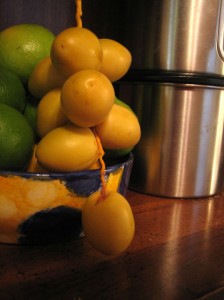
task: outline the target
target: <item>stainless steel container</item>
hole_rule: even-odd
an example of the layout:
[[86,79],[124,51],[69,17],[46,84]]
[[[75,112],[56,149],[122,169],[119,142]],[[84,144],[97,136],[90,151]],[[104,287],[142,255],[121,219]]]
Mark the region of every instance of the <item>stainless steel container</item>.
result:
[[139,144],[135,147],[134,152],[135,159],[130,184],[131,188],[140,192],[168,197],[176,197],[187,198],[209,196],[217,193],[223,190],[224,178],[224,87],[199,85],[193,84],[159,83],[133,83],[123,82],[118,85],[118,94],[121,99],[125,99],[128,104],[135,110],[140,122],[142,130],[142,136]]
[[123,17],[123,21],[121,29],[122,42],[126,45],[133,55],[132,69],[145,69],[194,73],[208,73],[218,75],[224,75],[224,0],[142,0],[140,1],[131,3],[128,1]]

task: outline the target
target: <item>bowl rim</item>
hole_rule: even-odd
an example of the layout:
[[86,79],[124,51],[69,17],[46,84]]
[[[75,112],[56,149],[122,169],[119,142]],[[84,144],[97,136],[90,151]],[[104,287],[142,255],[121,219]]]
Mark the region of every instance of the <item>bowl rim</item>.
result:
[[[99,176],[100,174],[100,169],[92,169],[94,170],[73,171],[69,172],[65,172],[39,173],[32,172],[12,171],[0,171],[0,176],[18,176],[26,178],[47,179],[61,179],[65,180],[71,178],[90,177]],[[117,163],[107,166],[106,165],[105,173],[107,174],[120,168],[120,167],[128,165],[133,163],[134,157],[133,153],[131,152],[124,156],[122,161],[120,161]]]

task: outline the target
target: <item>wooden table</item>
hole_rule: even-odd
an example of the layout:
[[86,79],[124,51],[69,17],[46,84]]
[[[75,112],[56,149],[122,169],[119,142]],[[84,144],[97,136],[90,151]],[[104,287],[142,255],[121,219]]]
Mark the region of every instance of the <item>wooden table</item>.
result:
[[129,191],[127,197],[132,206],[136,223],[136,232],[134,240],[126,252],[116,257],[107,257],[100,254],[90,247],[85,238],[58,245],[32,246],[0,245],[0,300],[18,299],[27,300],[33,299],[52,300],[98,300],[154,299],[158,300],[213,299],[224,299],[224,195],[220,194],[216,196],[202,199],[169,199],[150,196]]

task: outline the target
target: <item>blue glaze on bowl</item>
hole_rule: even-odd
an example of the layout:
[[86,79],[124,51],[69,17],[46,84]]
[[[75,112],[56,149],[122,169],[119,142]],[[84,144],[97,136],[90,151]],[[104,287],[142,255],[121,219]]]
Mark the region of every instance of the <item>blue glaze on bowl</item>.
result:
[[[49,243],[60,242],[80,237],[82,235],[81,216],[81,207],[83,202],[87,197],[101,188],[100,169],[77,172],[61,173],[42,173],[10,172],[4,171],[0,172],[0,196],[0,236],[0,243],[44,244]],[[124,197],[127,193],[133,162],[133,156],[131,153],[127,156],[114,161],[106,162],[106,170],[105,177],[108,189],[119,191]],[[9,186],[14,183],[12,193],[6,189],[3,183],[4,179]],[[24,198],[21,202],[20,196],[24,194]],[[21,217],[16,216],[16,209]]]
[[82,231],[81,220],[81,210],[80,210],[65,206],[59,206],[52,209],[48,209],[40,211],[34,214],[20,224],[18,228],[20,235],[18,242],[21,244],[39,244],[54,243],[60,241],[62,242],[76,237],[77,238],[81,235]]

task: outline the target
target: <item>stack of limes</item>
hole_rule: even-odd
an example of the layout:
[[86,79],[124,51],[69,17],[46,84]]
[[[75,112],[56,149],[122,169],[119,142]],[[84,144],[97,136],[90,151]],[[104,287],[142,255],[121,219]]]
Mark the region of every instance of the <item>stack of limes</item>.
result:
[[37,63],[49,54],[51,45],[54,38],[54,34],[44,27],[36,24],[19,24],[6,28],[0,32],[0,170],[24,171],[29,163],[33,151],[35,140],[36,124],[36,116],[37,102],[31,101],[35,97],[30,97],[27,88],[27,82],[29,77]]
[[[131,62],[131,54],[122,44],[110,39],[100,39],[89,29],[77,27],[72,27],[64,30],[56,36],[45,27],[35,24],[18,24],[5,29],[0,34],[0,68],[7,71],[0,71],[0,102],[15,108],[22,112],[33,131],[35,137],[34,142],[39,142],[36,148],[36,157],[43,168],[49,171],[76,171],[91,167],[99,158],[98,146],[94,135],[98,135],[105,152],[117,156],[128,153],[140,139],[140,127],[136,115],[122,101],[118,102],[116,98],[113,82],[121,78],[129,69]],[[9,146],[8,153],[14,151],[12,142]]]

